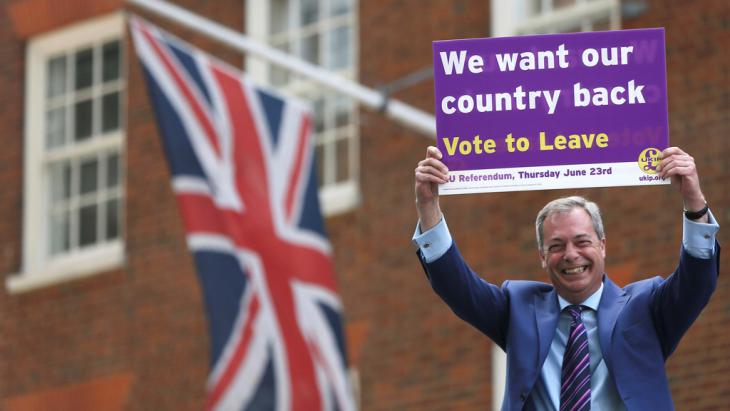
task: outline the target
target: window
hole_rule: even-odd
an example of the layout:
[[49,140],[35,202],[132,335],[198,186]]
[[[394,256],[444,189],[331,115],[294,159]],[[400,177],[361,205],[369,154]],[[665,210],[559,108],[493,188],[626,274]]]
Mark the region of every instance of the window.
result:
[[[356,0],[274,0],[266,2],[248,0],[246,4],[247,28],[251,37],[350,79],[354,79],[356,75]],[[249,58],[247,69],[255,80],[266,83],[311,102],[314,113],[314,129],[316,145],[317,170],[320,186],[320,196],[323,212],[328,215],[348,210],[359,204],[359,143],[357,107],[351,99],[328,91],[306,79],[297,77],[283,68]]]
[[23,257],[22,272],[10,278],[7,284],[10,291],[20,291],[106,270],[120,265],[123,259],[122,232],[122,209],[123,193],[122,174],[124,134],[123,129],[125,79],[124,74],[123,17],[120,13],[85,22],[32,38],[28,45],[26,60],[26,80]]
[[492,0],[492,36],[508,36],[526,34],[535,34],[563,32],[612,30],[620,28],[620,0],[521,0],[517,1],[505,0]]

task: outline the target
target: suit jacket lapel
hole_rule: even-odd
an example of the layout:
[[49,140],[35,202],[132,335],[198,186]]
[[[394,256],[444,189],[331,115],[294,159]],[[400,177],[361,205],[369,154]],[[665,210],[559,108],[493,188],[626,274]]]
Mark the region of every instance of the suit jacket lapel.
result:
[[537,367],[541,367],[547,355],[549,348],[554,337],[559,316],[559,306],[555,289],[553,288],[551,291],[539,294],[535,296],[535,317],[538,333],[538,342],[539,352]]
[[625,305],[629,298],[625,290],[621,289],[606,276],[604,278],[604,290],[600,301],[597,315],[598,321],[598,326],[599,340],[604,359],[610,372],[613,372],[612,363],[610,356],[611,352],[610,347],[611,339],[618,315]]

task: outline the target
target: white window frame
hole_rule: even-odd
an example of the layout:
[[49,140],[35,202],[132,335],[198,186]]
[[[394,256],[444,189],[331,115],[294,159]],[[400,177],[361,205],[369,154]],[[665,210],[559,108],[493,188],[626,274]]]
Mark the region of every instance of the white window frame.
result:
[[[602,18],[608,18],[609,29],[614,30],[620,29],[621,25],[620,0],[575,0],[574,4],[557,8],[552,8],[553,0],[541,0],[541,8],[543,12],[536,13],[530,10],[532,0],[491,0],[491,29],[493,37],[498,37],[561,32],[579,26],[583,32],[593,29],[593,22]],[[506,354],[495,343],[492,347],[492,410],[501,410],[506,381]]]
[[543,33],[553,33],[567,30],[580,24],[582,32],[592,30],[592,21],[602,17],[607,17],[609,21],[609,28],[613,30],[620,29],[621,23],[620,0],[578,0],[572,5],[554,9],[551,6],[553,0],[542,0],[542,7],[545,11],[541,13],[533,13],[530,9],[529,0],[491,0],[491,20],[492,36],[496,37]]
[[[53,55],[76,49],[89,44],[91,39],[120,38],[124,57],[125,29],[125,19],[122,11],[88,20],[33,37],[28,44],[26,54],[25,105],[24,128],[23,243],[21,271],[6,278],[6,288],[13,294],[96,274],[122,266],[124,262],[123,225],[124,194],[122,173],[119,184],[121,192],[119,206],[122,217],[119,228],[119,238],[50,257],[48,223],[48,192],[49,176],[47,163],[58,156],[56,152],[48,154],[45,150],[45,120],[46,63]],[[92,154],[107,150],[118,150],[119,160],[123,165],[125,132],[121,125],[119,130],[101,139],[93,139],[76,147],[72,146],[62,150],[66,153],[71,152],[75,155]],[[123,113],[126,106],[126,94],[123,90],[119,101]],[[124,82],[124,58],[122,57],[121,81]],[[125,124],[122,115],[119,124]]]
[[[351,114],[351,123],[346,126],[352,137],[348,145],[349,155],[348,171],[351,178],[345,181],[335,182],[328,182],[337,171],[337,165],[332,161],[324,161],[324,175],[319,176],[324,183],[319,186],[319,198],[322,212],[326,217],[349,211],[356,207],[361,202],[360,185],[360,166],[359,162],[360,152],[359,117],[357,105]],[[256,41],[267,42],[269,30],[271,7],[270,1],[245,0],[246,33]],[[352,38],[352,57],[351,66],[336,73],[354,80],[357,78],[358,56],[358,35],[357,0],[352,12],[351,34]],[[260,59],[252,57],[246,59],[246,70],[253,80],[265,84],[270,85],[269,73],[271,65]],[[314,88],[305,80],[293,81],[285,87],[277,87],[283,93],[297,95],[304,90]],[[322,141],[330,143],[323,146],[325,150],[335,150],[335,130],[326,128],[321,135],[315,135],[318,147]],[[336,152],[328,157],[336,158]]]
[[506,383],[506,354],[498,345],[493,343],[491,347],[492,354],[491,358],[492,370],[491,374],[492,380],[492,409],[495,411],[501,411]]

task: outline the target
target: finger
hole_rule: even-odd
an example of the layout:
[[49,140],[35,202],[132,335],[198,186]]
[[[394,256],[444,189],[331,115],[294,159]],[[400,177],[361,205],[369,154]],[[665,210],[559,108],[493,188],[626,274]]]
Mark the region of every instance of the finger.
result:
[[430,183],[439,184],[444,184],[448,181],[435,175],[427,174],[418,174],[416,177],[416,185],[417,187],[422,184],[432,184]]
[[419,168],[421,166],[429,166],[435,168],[439,170],[443,173],[448,173],[448,168],[444,163],[439,160],[431,158],[426,158],[428,159],[421,160],[418,164]]
[[664,158],[668,157],[672,155],[687,155],[687,153],[682,150],[678,147],[674,146],[670,147],[669,147],[662,151],[661,156],[660,158]]
[[676,178],[695,177],[697,176],[696,169],[693,163],[692,164],[682,165],[674,165],[661,171],[659,175],[663,178],[676,177]]
[[691,176],[696,174],[696,168],[692,165],[687,165],[683,166],[676,166],[663,170],[665,177],[674,176]]
[[663,160],[660,163],[658,167],[660,169],[665,169],[675,167],[690,166],[694,164],[693,158],[687,157],[670,157],[670,158]]
[[426,158],[432,158],[439,159],[439,161],[442,157],[442,153],[437,147],[433,146],[429,146],[427,149]]
[[429,183],[444,184],[448,182],[448,180],[439,177],[439,176],[428,174],[420,174],[416,179],[417,183]]
[[677,169],[677,168],[682,166],[678,165],[676,161],[671,161],[662,165],[661,163],[657,168],[658,173],[659,172],[660,177],[665,178],[669,176],[671,171],[671,175],[676,175]]
[[415,171],[417,180],[419,176],[428,175],[436,176],[437,177],[444,182],[448,179],[448,175],[442,172],[438,169],[430,166],[418,166]]
[[661,161],[657,168],[657,170],[661,173],[677,167],[688,167],[693,170],[695,166],[694,160],[691,156],[687,155],[673,155],[666,158]]
[[687,160],[694,161],[693,157],[686,153],[676,148],[672,147],[667,149],[661,153],[660,158],[660,165],[663,166],[670,162],[678,160]]

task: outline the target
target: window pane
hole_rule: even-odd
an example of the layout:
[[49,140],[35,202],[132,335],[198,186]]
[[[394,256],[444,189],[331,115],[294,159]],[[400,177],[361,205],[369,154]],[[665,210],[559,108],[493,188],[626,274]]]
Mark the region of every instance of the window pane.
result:
[[319,97],[314,103],[314,129],[316,133],[320,133],[325,129],[324,108],[325,103],[323,98]]
[[115,153],[108,156],[107,162],[107,175],[106,184],[107,188],[113,188],[117,186],[119,181],[119,154]]
[[336,141],[336,168],[337,170],[336,181],[347,181],[349,177],[349,166],[350,162],[349,155],[349,145],[350,139],[347,138],[343,138]]
[[85,140],[91,136],[92,128],[92,100],[85,100],[75,104],[75,115],[74,113],[75,129],[74,135],[75,137],[75,141]]
[[350,10],[352,6],[352,0],[330,0],[330,15],[334,17],[334,16],[338,16],[343,14],[347,14]]
[[49,243],[50,254],[53,255],[68,251],[70,247],[69,230],[69,214],[68,210],[63,210],[63,211],[51,214],[50,218],[49,235],[50,245]]
[[335,101],[335,126],[338,127],[346,126],[350,123],[350,119],[352,108],[352,103],[350,99],[346,97],[342,96],[338,96]]
[[47,111],[46,116],[46,148],[50,149],[58,147],[63,145],[65,141],[66,117],[65,107],[61,107]]
[[58,96],[64,93],[66,89],[66,56],[59,56],[48,61],[48,71],[47,75],[48,79],[47,90],[47,97],[53,97]]
[[93,77],[93,50],[90,48],[77,52],[75,56],[75,89],[80,89],[91,86]]
[[301,41],[301,57],[305,60],[318,65],[319,59],[319,35],[315,34],[315,35],[304,37]]
[[117,238],[119,235],[119,199],[112,199],[106,202],[106,240]]
[[87,206],[81,207],[79,211],[79,245],[82,247],[97,242],[97,205],[93,204]]
[[[277,86],[281,86],[287,84],[289,81],[289,74],[288,70],[282,68],[276,65],[272,65],[270,73],[270,81],[272,85]],[[275,45],[276,48],[286,53],[289,53],[289,43],[285,43],[280,45]]]
[[610,30],[611,26],[610,19],[606,18],[599,20],[593,22],[592,25],[591,30],[594,31],[603,31]]
[[531,0],[527,5],[528,11],[528,15],[534,15],[542,13],[546,11],[544,5],[550,6],[549,5],[548,3],[552,0]]
[[120,49],[120,41],[113,41],[103,45],[102,53],[103,57],[102,64],[103,65],[102,72],[102,78],[103,82],[115,80],[119,78],[120,74],[120,66],[121,62]]
[[71,188],[71,167],[70,162],[64,162],[62,163],[57,163],[51,166],[49,170],[50,187],[50,197],[52,204],[62,200],[66,200],[70,198]]
[[575,25],[572,25],[565,28],[560,29],[559,32],[567,33],[582,32],[582,26],[579,24]]
[[300,7],[300,17],[301,26],[307,25],[317,21],[319,17],[319,7],[318,0],[302,0]]
[[120,92],[115,92],[104,95],[102,101],[102,132],[106,132],[116,130],[119,128],[120,118],[120,103],[119,105],[120,96]]
[[273,0],[271,3],[271,17],[270,34],[276,34],[285,31],[288,27],[288,20],[289,16],[288,9],[288,0]]
[[335,29],[330,33],[329,44],[330,46],[328,51],[330,58],[329,63],[331,69],[337,69],[349,67],[351,65],[350,58],[351,51],[350,50],[350,26],[343,26]]
[[98,186],[98,160],[95,158],[82,161],[80,168],[81,175],[80,178],[80,193],[81,195],[93,192],[97,190]]

